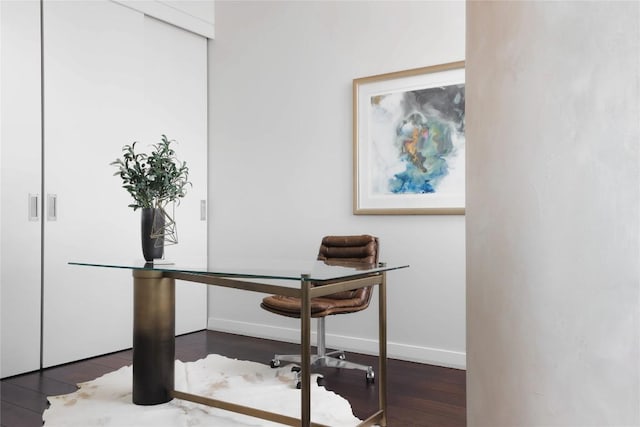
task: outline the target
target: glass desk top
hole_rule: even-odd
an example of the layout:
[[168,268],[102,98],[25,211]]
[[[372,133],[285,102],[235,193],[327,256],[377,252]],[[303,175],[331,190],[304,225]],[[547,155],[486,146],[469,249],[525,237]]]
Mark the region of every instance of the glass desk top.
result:
[[358,266],[328,264],[322,261],[282,260],[249,259],[247,258],[222,260],[206,266],[186,261],[173,261],[157,260],[153,263],[147,263],[143,260],[94,262],[74,261],[68,263],[72,265],[136,270],[152,270],[166,272],[175,272],[201,274],[221,277],[259,279],[272,279],[298,281],[303,280],[317,282],[338,280],[380,272],[392,271],[409,267],[405,264],[381,264],[374,268],[365,268]]

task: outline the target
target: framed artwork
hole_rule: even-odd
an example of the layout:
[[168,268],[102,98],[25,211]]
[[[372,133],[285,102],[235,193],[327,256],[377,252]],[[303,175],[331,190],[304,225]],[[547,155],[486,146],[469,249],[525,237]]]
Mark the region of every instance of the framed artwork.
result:
[[465,74],[464,61],[439,65],[355,79],[353,85],[354,214],[464,214],[465,202]]

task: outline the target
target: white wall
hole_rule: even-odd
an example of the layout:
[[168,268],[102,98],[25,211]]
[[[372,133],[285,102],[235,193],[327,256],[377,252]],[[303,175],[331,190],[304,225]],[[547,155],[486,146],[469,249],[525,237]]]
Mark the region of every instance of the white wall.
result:
[[467,148],[467,381],[468,426],[640,426],[640,235],[639,155],[640,125],[640,2],[467,2],[467,141],[472,141]]
[[[216,2],[216,39],[210,42],[210,253],[211,260],[221,256],[259,256],[315,258],[322,235],[370,233],[381,237],[381,258],[390,262],[395,260],[411,264],[411,269],[389,274],[389,356],[444,365],[465,367],[465,216],[352,216],[352,82],[354,78],[465,59],[465,5],[461,2]],[[209,300],[210,328],[297,341],[297,321],[267,313],[258,307],[263,294],[251,295],[232,290],[211,289]],[[365,352],[376,352],[376,309],[327,320],[328,343]]]

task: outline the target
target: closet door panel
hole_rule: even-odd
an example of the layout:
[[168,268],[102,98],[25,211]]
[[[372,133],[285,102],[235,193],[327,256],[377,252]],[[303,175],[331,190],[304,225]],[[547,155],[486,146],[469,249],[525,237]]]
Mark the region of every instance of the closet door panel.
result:
[[38,1],[1,1],[0,6],[0,69],[1,83],[0,89],[1,133],[1,183],[0,312],[1,337],[0,378],[39,369],[40,363],[41,255],[40,251],[41,229],[40,217],[41,211],[41,146],[40,35],[40,5]]
[[44,307],[43,355],[45,367],[132,347],[132,280],[130,271],[71,266],[66,263],[73,260],[104,261],[119,259],[140,259],[140,216],[126,206],[131,202],[109,162],[120,156],[122,146],[140,138],[143,77],[143,38],[144,18],[142,14],[108,1],[99,0],[87,2],[44,1],[43,7],[44,42],[44,166],[46,207],[44,227]]
[[[146,145],[158,142],[162,134],[177,141],[175,147],[179,160],[186,161],[189,168],[189,178],[194,186],[187,189],[187,194],[175,208],[175,218],[177,225],[178,244],[165,247],[166,261],[187,260],[194,265],[207,265],[207,222],[201,218],[201,201],[205,201],[207,196],[207,42],[205,38],[146,16],[144,22],[145,51],[144,56],[144,124]],[[207,287],[200,284],[181,282],[176,288],[176,333],[180,334],[206,328],[207,308]]]

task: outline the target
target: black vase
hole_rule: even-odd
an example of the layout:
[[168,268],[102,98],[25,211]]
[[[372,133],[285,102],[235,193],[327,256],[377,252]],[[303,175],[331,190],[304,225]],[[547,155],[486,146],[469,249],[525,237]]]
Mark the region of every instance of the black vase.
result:
[[164,215],[162,210],[157,208],[142,208],[141,217],[141,240],[144,259],[148,262],[153,262],[154,259],[159,259],[163,257],[164,245],[164,240],[163,236],[155,238],[151,237],[152,231],[156,233],[164,228]]

